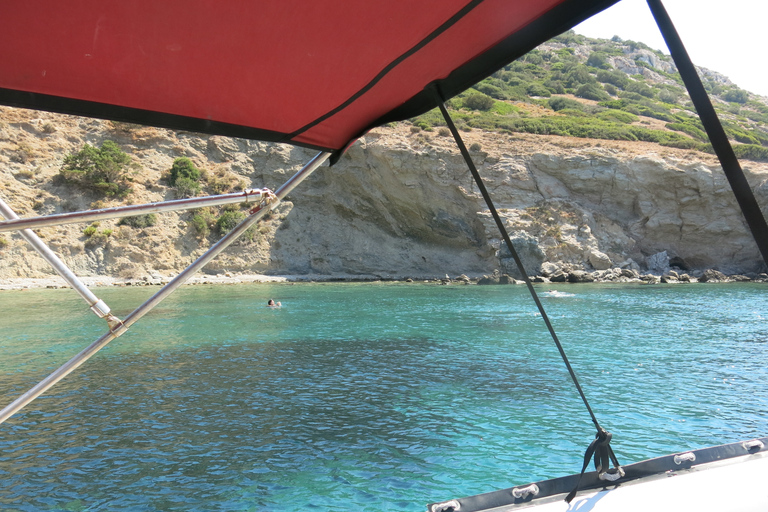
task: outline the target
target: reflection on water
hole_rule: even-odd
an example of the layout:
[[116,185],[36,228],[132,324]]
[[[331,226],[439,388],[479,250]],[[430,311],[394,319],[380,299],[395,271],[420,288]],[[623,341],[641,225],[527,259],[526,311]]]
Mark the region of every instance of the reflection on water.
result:
[[[4,510],[423,510],[425,503],[577,472],[594,429],[525,290],[519,287],[437,286],[396,284],[304,284],[185,288],[48,393],[1,426],[0,507]],[[599,419],[614,435],[614,448],[622,464],[668,453],[766,435],[768,356],[758,340],[767,338],[765,288],[753,285],[669,287],[580,285],[566,288],[573,297],[541,297]],[[87,312],[69,289],[0,294],[0,307],[20,313],[1,318],[0,392],[3,406],[101,334],[100,321]],[[122,316],[149,296],[148,289],[111,289],[99,293]],[[283,302],[281,310],[264,307],[269,297]]]

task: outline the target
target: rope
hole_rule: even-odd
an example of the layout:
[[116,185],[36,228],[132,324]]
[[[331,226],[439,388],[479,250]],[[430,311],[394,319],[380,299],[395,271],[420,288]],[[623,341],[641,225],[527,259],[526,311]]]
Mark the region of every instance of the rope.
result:
[[[611,434],[605,431],[600,425],[589,404],[551,322],[538,296],[518,254],[513,245],[507,230],[497,211],[480,175],[463,141],[444,104],[444,100],[436,85],[431,88],[437,104],[476,183],[503,238],[521,274],[530,294],[538,309],[554,342],[597,431],[596,439],[591,443],[585,454],[585,464],[582,470],[583,474],[593,453],[595,454],[595,466],[599,472],[608,468],[607,458],[612,459],[616,467],[620,469],[613,451],[608,444],[611,438]],[[570,502],[580,486],[578,486],[567,496],[566,501]],[[602,466],[598,466],[598,455],[599,453]],[[596,452],[599,446],[600,451]]]

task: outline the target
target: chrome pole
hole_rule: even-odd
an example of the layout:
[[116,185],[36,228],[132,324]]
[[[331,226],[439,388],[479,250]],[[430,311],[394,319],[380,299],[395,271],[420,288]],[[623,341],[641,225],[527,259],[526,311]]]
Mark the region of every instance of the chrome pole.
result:
[[152,203],[137,205],[131,205],[85,211],[63,213],[45,216],[31,217],[22,219],[15,217],[4,221],[0,221],[0,232],[19,230],[25,228],[31,229],[72,223],[85,222],[131,216],[141,214],[181,210],[243,202],[258,202],[264,194],[270,193],[267,189],[259,190],[249,190],[241,192],[211,196],[190,198]]
[[[105,318],[112,329],[114,322],[120,322],[110,314],[110,308],[86,287],[82,282],[34,232],[29,229],[21,229],[20,234],[53,268],[60,276],[78,292],[89,305],[92,311],[101,318]],[[0,215],[7,219],[15,220],[19,218],[6,202],[0,197]]]
[[[311,161],[284,184],[274,195],[274,199],[267,204],[253,209],[250,216],[245,219],[200,257],[154,295],[125,318],[122,323],[105,334],[3,409],[0,413],[0,423],[2,423],[81,365],[88,359],[111,341],[122,334],[132,325],[185,282],[196,272],[226,248],[256,222],[260,219],[301,182],[329,158],[330,153],[323,152],[314,157]],[[267,197],[265,202],[269,201],[272,197]]]

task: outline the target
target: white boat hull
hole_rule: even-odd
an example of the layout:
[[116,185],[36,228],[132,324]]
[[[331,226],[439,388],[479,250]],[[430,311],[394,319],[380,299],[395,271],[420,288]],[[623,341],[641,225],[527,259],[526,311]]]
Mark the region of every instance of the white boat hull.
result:
[[590,479],[589,488],[578,492],[570,504],[565,502],[565,496],[578,479],[576,475],[476,496],[429,505],[428,512],[475,512],[484,511],[503,512],[524,509],[539,512],[673,512],[685,511],[708,512],[768,512],[768,438],[755,441],[715,447],[637,463],[625,467],[627,477],[613,483],[606,482],[598,483],[596,473],[585,474],[585,480]]

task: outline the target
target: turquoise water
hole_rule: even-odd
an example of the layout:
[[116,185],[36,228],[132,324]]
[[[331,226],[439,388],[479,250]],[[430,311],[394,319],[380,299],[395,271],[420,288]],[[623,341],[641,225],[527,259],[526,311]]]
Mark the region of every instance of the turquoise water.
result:
[[[595,435],[591,421],[525,288],[390,283],[368,284],[267,284],[184,288],[66,379],[0,427],[0,510],[36,511],[43,510],[422,511],[425,504],[578,472],[585,448]],[[571,296],[553,297],[540,288],[543,301],[600,423],[615,435],[612,445],[622,464],[670,453],[768,435],[768,287],[757,284],[723,285],[661,286],[572,285],[558,288]],[[71,289],[0,292],[0,405],[5,405],[102,334],[103,326]],[[157,289],[99,289],[99,294],[122,317]],[[264,307],[269,297],[283,302],[281,310]]]

